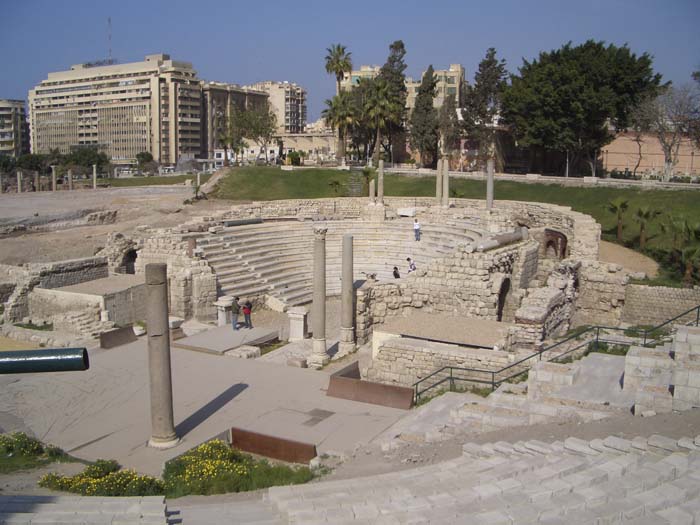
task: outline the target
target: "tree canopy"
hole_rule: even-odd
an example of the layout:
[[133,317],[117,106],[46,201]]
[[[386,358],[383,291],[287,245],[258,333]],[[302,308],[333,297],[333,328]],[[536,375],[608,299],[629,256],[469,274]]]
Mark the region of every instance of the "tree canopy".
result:
[[444,101],[442,106],[439,111],[438,120],[440,137],[441,155],[450,155],[460,137],[460,128],[457,113],[457,108],[455,98],[451,96],[447,96]]
[[518,75],[511,76],[511,85],[505,90],[503,98],[503,116],[521,145],[562,152],[570,151],[587,156],[594,167],[595,151],[613,139],[612,129],[624,129],[628,126],[631,109],[645,96],[659,88],[661,76],[653,71],[651,57],[645,53],[638,57],[626,46],[618,47],[590,40],[578,46],[568,43],[559,49],[540,53],[539,58],[530,62],[524,60]]
[[338,44],[333,44],[331,47],[326,49],[327,53],[325,60],[325,68],[327,73],[335,75],[337,84],[337,89],[336,93],[340,93],[340,84],[343,79],[345,72],[349,73],[352,69],[351,52],[347,51],[345,46]]
[[415,107],[411,115],[411,132],[410,139],[412,147],[418,150],[420,156],[421,164],[425,164],[430,157],[430,163],[435,159],[438,137],[438,117],[437,112],[433,105],[433,100],[435,96],[437,81],[431,64],[423,76],[416,99]]

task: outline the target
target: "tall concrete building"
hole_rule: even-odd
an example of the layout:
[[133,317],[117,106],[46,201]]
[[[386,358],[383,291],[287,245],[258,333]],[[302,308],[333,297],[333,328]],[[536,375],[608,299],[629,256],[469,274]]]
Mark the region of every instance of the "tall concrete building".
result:
[[0,155],[4,155],[12,157],[17,157],[30,151],[29,144],[29,132],[25,109],[25,102],[22,100],[0,99]]
[[202,153],[202,106],[201,83],[190,63],[171,60],[167,54],[148,55],[143,62],[112,65],[78,64],[67,71],[52,73],[29,93],[31,149],[35,153],[46,153],[55,148],[64,154],[82,146],[93,146],[108,154],[116,165],[134,163],[138,152],[149,151],[161,164],[175,164],[181,159],[194,158]]
[[[449,96],[455,97],[457,103],[457,107],[461,107],[462,101],[460,97],[465,80],[465,71],[462,65],[457,64],[453,64],[446,70],[435,70],[434,74],[437,80],[436,91],[436,95],[433,102],[435,108],[440,108],[444,102],[445,98]],[[360,79],[366,78],[371,79],[379,75],[381,68],[378,66],[372,66],[362,65],[359,70],[354,70],[346,74],[341,84],[341,89],[347,90],[359,83]],[[415,101],[422,80],[417,80],[407,77],[405,83],[407,90],[406,108],[411,111],[415,106]],[[425,75],[425,71],[421,74],[421,79]]]
[[307,114],[307,97],[306,90],[294,83],[287,82],[263,81],[245,87],[249,89],[266,92],[269,96],[269,102],[277,118],[278,133],[285,134],[303,133],[305,130]]
[[221,132],[225,130],[228,120],[231,116],[232,107],[240,111],[260,106],[269,98],[266,92],[249,89],[233,84],[214,82],[204,82],[202,86],[202,111],[204,126],[203,125],[202,142],[203,146],[202,156],[206,158],[211,159],[215,157],[215,150],[223,148],[218,138]]

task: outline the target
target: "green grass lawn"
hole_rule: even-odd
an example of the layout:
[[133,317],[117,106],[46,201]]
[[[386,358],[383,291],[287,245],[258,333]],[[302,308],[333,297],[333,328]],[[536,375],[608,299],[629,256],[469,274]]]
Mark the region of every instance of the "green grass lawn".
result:
[[[615,215],[607,211],[607,202],[621,196],[629,201],[629,208],[625,215],[624,226],[624,244],[634,247],[637,243],[640,228],[634,220],[634,214],[639,206],[648,206],[675,216],[685,215],[691,222],[700,222],[700,191],[641,190],[634,188],[582,188],[543,184],[531,184],[497,180],[495,184],[495,199],[551,203],[568,206],[577,211],[591,215],[601,224],[606,239],[614,240],[616,223]],[[334,197],[339,196],[331,181],[337,181],[342,187],[350,176],[350,172],[328,169],[310,169],[287,172],[275,167],[246,167],[234,169],[220,184],[215,196],[222,199],[239,200],[266,200]],[[433,196],[435,192],[435,177],[413,177],[386,175],[385,180],[385,194],[389,196]],[[480,199],[485,197],[485,181],[451,179],[450,187],[459,197]],[[650,248],[669,249],[669,240],[661,233],[658,219],[650,224],[648,236]]]
[[[196,182],[196,175],[173,175],[171,176],[133,177],[102,179],[98,179],[98,184],[108,184],[112,187],[127,187],[138,186],[161,185],[171,185],[184,183],[188,179]],[[200,179],[202,184],[206,182],[211,176],[202,174]]]

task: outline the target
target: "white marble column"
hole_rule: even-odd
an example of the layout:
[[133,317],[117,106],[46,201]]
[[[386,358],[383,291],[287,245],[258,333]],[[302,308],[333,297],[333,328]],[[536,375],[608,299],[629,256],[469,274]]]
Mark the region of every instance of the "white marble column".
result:
[[443,159],[443,171],[442,180],[443,184],[442,191],[442,202],[443,206],[448,207],[449,205],[450,192],[449,191],[449,162],[447,159]]
[[21,171],[17,170],[16,174],[17,180],[17,193],[22,193],[22,182],[23,176]]
[[97,189],[97,165],[93,163],[92,168],[93,166],[92,183],[93,189]]
[[375,181],[376,180],[372,179],[369,182],[369,203],[374,205],[375,201]]
[[56,190],[57,183],[56,182],[56,167],[55,165],[51,165],[51,191],[55,192]]
[[344,354],[353,352],[355,348],[354,309],[354,287],[353,264],[353,236],[346,233],[343,237],[342,243],[341,298],[341,319],[340,334],[339,351]]
[[380,159],[378,162],[378,167],[377,190],[377,204],[384,205],[384,160]]
[[73,188],[73,183],[72,170],[68,170],[67,173],[68,185],[68,189],[70,192]]
[[443,158],[438,159],[436,174],[436,200],[438,205],[442,204],[442,184],[443,186],[442,177],[442,172]]
[[329,357],[327,353],[325,333],[326,299],[326,238],[327,228],[314,228],[314,250],[312,324],[313,335],[312,344],[312,354],[308,361],[309,367],[319,369],[329,362]]

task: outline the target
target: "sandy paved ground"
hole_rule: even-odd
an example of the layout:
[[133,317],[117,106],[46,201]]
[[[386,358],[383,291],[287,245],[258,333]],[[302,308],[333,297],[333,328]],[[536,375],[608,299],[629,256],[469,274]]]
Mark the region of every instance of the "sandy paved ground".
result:
[[658,274],[658,264],[652,259],[638,252],[610,242],[601,241],[599,258],[601,261],[619,264],[628,270],[635,272],[643,272],[649,277],[656,277]]
[[38,348],[38,346],[28,342],[18,341],[2,336],[0,336],[0,351],[15,350],[19,350],[34,349]]

